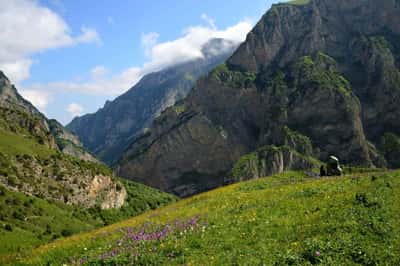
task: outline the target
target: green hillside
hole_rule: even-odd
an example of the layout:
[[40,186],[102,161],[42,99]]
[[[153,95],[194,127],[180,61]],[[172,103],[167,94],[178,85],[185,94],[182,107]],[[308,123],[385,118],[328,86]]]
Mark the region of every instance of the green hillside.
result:
[[7,190],[0,185],[0,256],[15,252],[19,252],[41,244],[46,243],[61,237],[89,230],[103,225],[102,219],[95,219],[89,212],[77,207],[71,206],[55,201],[50,202],[39,198],[28,196],[22,193]]
[[[137,183],[121,180],[113,176],[112,171],[104,165],[96,162],[84,161],[66,154],[52,147],[50,139],[40,127],[40,120],[25,113],[0,107],[0,257],[6,257],[51,242],[56,239],[91,230],[132,217],[144,212],[167,204],[176,201],[176,197]],[[101,209],[100,204],[96,203],[90,207],[79,204],[71,204],[70,199],[76,196],[77,192],[84,191],[91,185],[85,178],[89,179],[97,175],[111,176],[120,188],[123,186],[127,194],[125,202],[120,209]],[[98,201],[103,200],[104,195],[99,195]]]
[[124,185],[129,195],[125,204],[121,209],[116,209],[102,210],[98,208],[93,208],[87,209],[53,200],[46,200],[9,190],[0,185],[0,257],[12,254],[17,254],[23,250],[28,250],[40,245],[51,242],[58,238],[70,236],[74,234],[87,231],[137,215],[144,212],[167,204],[176,200],[174,196],[164,193],[158,191],[137,183],[125,181]]
[[2,262],[17,265],[118,265],[133,263],[137,265],[345,265],[400,265],[400,171],[388,172],[357,173],[343,177],[320,179],[306,177],[301,173],[290,172],[268,178],[236,184],[193,197],[154,211],[148,212],[135,218],[91,232],[59,240],[51,244],[40,247],[31,252],[20,252],[21,259],[17,261],[5,257]]

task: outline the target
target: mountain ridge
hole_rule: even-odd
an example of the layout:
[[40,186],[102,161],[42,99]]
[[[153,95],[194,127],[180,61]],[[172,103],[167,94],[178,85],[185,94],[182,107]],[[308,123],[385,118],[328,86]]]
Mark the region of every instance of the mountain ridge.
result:
[[201,76],[205,74],[216,65],[222,62],[230,56],[237,45],[233,42],[222,39],[212,39],[204,45],[201,50],[203,57],[168,67],[157,72],[151,73],[143,77],[139,82],[126,92],[112,101],[107,101],[103,108],[102,108],[95,113],[76,118],[66,127],[79,136],[86,148],[93,152],[101,159],[110,164],[115,163],[123,152],[131,142],[150,126],[152,121],[164,111],[167,107],[171,106],[176,102],[184,98],[191,89],[195,81]]
[[287,3],[273,5],[226,63],[214,69],[207,77],[201,78],[185,100],[166,110],[153,124],[149,132],[132,144],[122,157],[116,168],[119,175],[183,196],[189,195],[223,185],[232,167],[241,157],[261,147],[271,145],[281,146],[285,141],[283,131],[284,126],[310,139],[313,146],[313,157],[324,161],[332,154],[338,155],[345,164],[372,166],[393,166],[395,159],[383,156],[388,153],[382,148],[383,136],[390,134],[399,139],[400,123],[394,118],[400,116],[400,110],[395,103],[399,99],[400,75],[399,70],[400,10],[397,1],[385,0],[380,2],[372,1],[313,0],[303,5]]

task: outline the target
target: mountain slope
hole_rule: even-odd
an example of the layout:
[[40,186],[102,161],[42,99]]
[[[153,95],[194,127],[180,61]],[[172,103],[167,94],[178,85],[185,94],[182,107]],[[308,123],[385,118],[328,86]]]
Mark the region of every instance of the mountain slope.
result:
[[[83,207],[97,207],[105,209],[121,208],[125,203],[129,203],[129,196],[126,188],[135,184],[118,180],[110,169],[96,160],[83,149],[77,137],[70,133],[55,120],[49,120],[19,95],[15,87],[11,85],[8,79],[0,71],[0,182],[10,190],[14,190],[49,200],[57,200],[69,204],[79,205]],[[143,186],[137,190],[146,190]]]
[[[396,143],[400,132],[399,116],[400,84],[400,10],[398,1],[346,0],[312,0],[307,3],[289,3],[273,5],[249,34],[246,40],[226,63],[215,68],[207,77],[201,78],[185,100],[168,109],[155,121],[150,130],[127,149],[117,166],[119,175],[183,196],[189,195],[222,185],[231,179],[231,168],[243,156],[263,147],[287,148],[304,156],[325,160],[332,154],[337,155],[345,164],[374,166],[395,166]],[[304,155],[304,143],[293,142],[285,133],[286,128],[303,138],[308,138],[313,150]],[[276,156],[274,162],[276,171],[280,172],[292,164]]]
[[97,207],[91,208],[85,208],[84,206],[67,204],[63,202],[55,200],[49,200],[21,193],[13,190],[9,190],[0,185],[0,244],[0,257],[18,253],[22,250],[30,250],[36,247],[53,241],[60,238],[95,229],[100,227],[127,219],[149,210],[164,206],[177,200],[174,196],[159,191],[134,182],[121,181],[126,190],[128,195],[124,204],[121,208],[103,210]]
[[309,179],[298,173],[291,172],[259,180],[241,183],[211,191],[109,227],[55,242],[24,254],[21,260],[8,260],[9,264],[16,263],[23,265],[69,264],[90,265],[233,265],[314,265],[398,265],[400,256],[400,228],[398,224],[400,200],[400,172],[380,172],[349,175],[341,178]]
[[0,244],[0,256],[32,248],[38,245],[50,242],[58,238],[85,231],[128,218],[150,209],[165,205],[176,200],[176,197],[136,183],[116,178],[110,169],[100,163],[83,148],[76,136],[70,133],[55,120],[49,120],[32,106],[29,102],[23,99],[2,72],[0,72]]
[[205,44],[202,51],[204,57],[181,64],[147,75],[127,92],[111,102],[107,102],[104,107],[95,113],[76,118],[66,127],[79,136],[86,148],[91,151],[104,161],[108,163],[114,163],[131,142],[146,129],[157,116],[165,109],[186,96],[193,86],[196,80],[220,63],[225,61],[233,52],[237,45],[229,41],[218,39],[213,39]]
[[[32,105],[20,96],[15,88],[1,71],[0,76],[0,134],[1,138],[0,145],[0,183],[11,189],[48,199],[60,200],[66,203],[77,204],[88,207],[98,205],[105,209],[110,208],[120,207],[124,204],[126,196],[126,189],[114,181],[112,171],[100,164],[89,154],[77,145],[81,145],[76,137],[69,133],[56,121],[50,121]],[[60,145],[62,143],[70,143],[70,149],[66,152],[65,148]],[[75,158],[68,154],[75,155],[74,151],[79,149]],[[88,161],[81,160],[82,157],[88,159]]]
[[18,129],[28,129],[28,133],[34,135],[39,138],[41,142],[46,143],[48,147],[58,149],[64,153],[86,161],[98,162],[90,153],[83,149],[78,137],[69,132],[59,123],[55,120],[49,120],[41,113],[28,101],[21,96],[1,70],[0,72],[0,97],[1,119],[2,127],[15,132]]
[[[104,165],[99,163],[96,159],[84,150],[77,137],[69,132],[55,120],[49,120],[31,104],[20,96],[17,91],[4,74],[0,71],[0,183],[10,190],[14,190],[49,200],[57,200],[69,204],[79,205],[83,207],[98,207],[102,209],[120,208],[130,200],[126,187],[136,186],[132,183],[117,180],[111,170]],[[146,190],[144,185],[136,190]],[[132,195],[140,199],[139,195]]]

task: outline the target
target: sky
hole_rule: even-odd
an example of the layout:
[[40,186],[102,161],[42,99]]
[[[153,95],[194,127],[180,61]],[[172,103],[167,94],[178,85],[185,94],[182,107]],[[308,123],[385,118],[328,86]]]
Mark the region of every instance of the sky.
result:
[[112,100],[132,87],[146,74],[201,56],[200,47],[211,38],[224,38],[239,43],[245,40],[247,34],[273,3],[282,2],[277,0],[117,0],[0,0],[0,68],[17,88],[19,92],[47,116],[66,124],[76,116],[94,112],[101,108],[107,100]]

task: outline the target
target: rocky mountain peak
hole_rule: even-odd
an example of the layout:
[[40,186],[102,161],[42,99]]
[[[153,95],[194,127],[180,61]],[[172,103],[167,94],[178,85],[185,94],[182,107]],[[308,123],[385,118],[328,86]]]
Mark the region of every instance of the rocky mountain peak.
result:
[[66,127],[79,136],[86,148],[95,154],[101,159],[108,163],[115,163],[124,151],[134,139],[141,135],[164,110],[184,98],[190,92],[198,78],[205,75],[213,68],[227,59],[237,47],[236,43],[222,39],[212,39],[202,46],[203,57],[194,59],[187,62],[171,66],[157,72],[146,75],[134,86],[125,93],[112,101],[107,101],[104,106],[97,112],[93,114],[89,114],[75,119]]
[[[206,77],[201,78],[187,98],[168,109],[154,122],[149,131],[126,150],[117,168],[120,175],[184,196],[222,185],[229,175],[233,165],[243,165],[241,158],[256,158],[256,161],[246,161],[245,165],[254,167],[269,160],[275,160],[245,176],[259,176],[253,173],[272,173],[271,169],[279,170],[308,165],[310,156],[323,161],[334,153],[346,164],[369,166],[394,166],[397,146],[393,144],[389,150],[387,143],[397,143],[400,135],[400,111],[398,103],[400,96],[400,14],[399,1],[389,0],[312,0],[310,1],[294,1],[274,5],[262,18],[226,63],[218,66]],[[291,132],[288,138],[284,136],[284,132]],[[273,166],[270,170],[266,165]]]
[[371,0],[337,0],[333,1],[327,0],[311,0],[306,4],[294,4],[290,2],[281,4],[275,4],[262,18],[248,35],[246,41],[239,48],[228,62],[233,68],[257,72],[272,65],[283,66],[292,61],[298,56],[312,54],[320,51],[329,54],[335,58],[343,57],[351,39],[356,38],[361,35],[372,36],[387,33],[400,34],[400,10],[398,1],[388,0],[377,1]]

